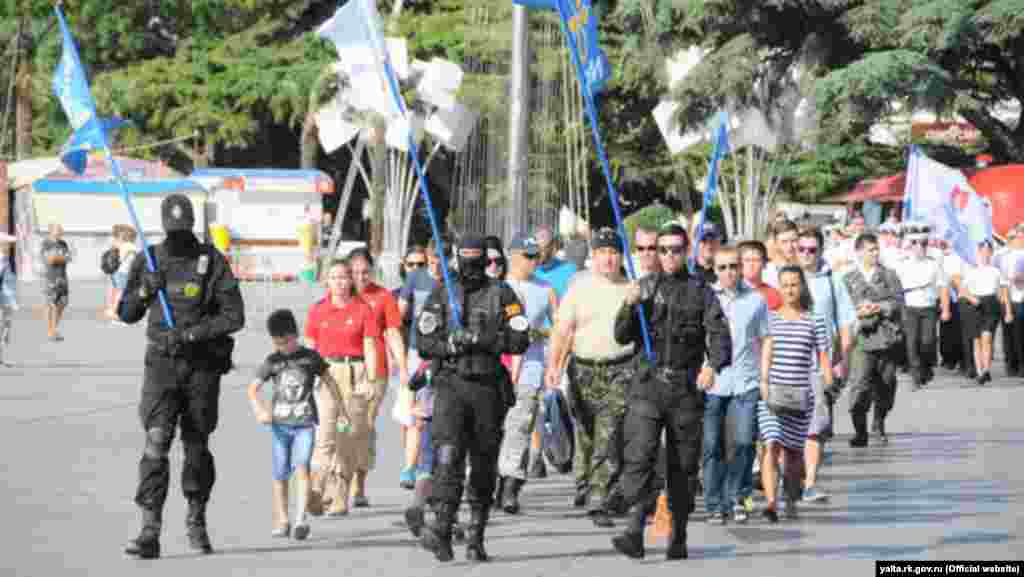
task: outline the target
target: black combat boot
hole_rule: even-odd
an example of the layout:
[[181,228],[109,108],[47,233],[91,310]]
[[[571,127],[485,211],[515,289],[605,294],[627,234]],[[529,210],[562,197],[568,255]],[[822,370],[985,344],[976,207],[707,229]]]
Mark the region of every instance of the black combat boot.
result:
[[644,532],[646,521],[646,508],[643,503],[636,503],[631,506],[627,515],[627,526],[624,532],[612,538],[612,544],[616,550],[631,558],[641,559],[645,556],[644,539]]
[[142,527],[139,536],[128,543],[125,548],[125,554],[142,559],[155,559],[160,557],[160,547],[159,538],[162,526],[162,511],[158,510],[142,509]]
[[407,527],[412,535],[418,539],[425,524],[424,511],[422,507],[413,505],[405,510],[404,515]]
[[872,430],[876,435],[881,444],[887,444],[888,439],[885,429],[885,414],[876,408],[873,415],[873,421]]
[[688,559],[687,540],[687,532],[688,515],[682,515],[673,513],[671,534],[668,547],[666,551],[666,560],[673,560]]
[[466,560],[476,562],[485,562],[489,561],[489,557],[485,549],[483,543],[485,530],[488,520],[489,514],[489,508],[475,503],[472,507],[470,524],[468,528],[466,555]]
[[186,519],[186,526],[189,543],[190,548],[199,552],[205,555],[214,553],[207,531],[206,524],[206,502],[198,500],[189,501]]
[[435,512],[435,519],[433,523],[423,526],[421,534],[421,546],[425,549],[434,553],[436,560],[443,562],[450,562],[454,556],[452,545],[452,527],[454,523],[459,503],[439,503]]
[[512,515],[518,514],[520,510],[519,494],[524,481],[515,478],[505,477],[503,481],[504,488],[501,500],[501,506],[505,513]]
[[866,447],[868,443],[867,416],[866,413],[851,413],[851,417],[855,432],[855,436],[849,440],[849,446],[857,448],[862,447]]

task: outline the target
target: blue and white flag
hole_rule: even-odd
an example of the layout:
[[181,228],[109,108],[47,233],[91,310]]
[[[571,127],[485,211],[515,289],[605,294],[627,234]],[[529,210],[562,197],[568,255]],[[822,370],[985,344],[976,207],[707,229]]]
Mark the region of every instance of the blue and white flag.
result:
[[967,262],[974,264],[976,260],[976,250],[979,243],[992,238],[992,210],[990,202],[976,193],[962,172],[942,164],[923,154],[915,147],[911,152],[908,164],[904,203],[904,219],[926,222],[931,226],[933,236],[949,243],[955,252]]
[[583,72],[586,82],[582,84],[594,95],[600,93],[605,87],[611,75],[609,62],[604,52],[600,47],[597,23],[597,19],[594,15],[592,0],[513,0],[513,3],[532,9],[555,10],[566,19],[566,24],[574,37],[576,48],[583,68]]
[[719,114],[719,121],[714,135],[712,154],[710,161],[708,177],[703,197],[702,205],[699,215],[696,229],[692,243],[689,265],[691,271],[695,269],[700,242],[703,237],[707,209],[713,202],[717,192],[720,159],[729,152],[728,131],[728,116],[724,111]]
[[61,159],[68,169],[78,174],[84,173],[88,151],[93,150],[103,150],[107,148],[107,130],[124,124],[120,119],[98,119],[85,71],[81,63],[75,43],[68,29],[62,13],[57,9],[57,15],[62,35],[62,54],[53,77],[53,90],[69,120],[73,133],[62,150]]
[[389,71],[392,67],[383,31],[382,21],[377,11],[375,0],[349,0],[345,5],[337,9],[335,15],[323,23],[317,31],[317,35],[332,42],[336,48],[340,63],[347,73],[352,87],[351,102],[358,109],[375,111],[387,117],[404,116],[405,104],[400,95],[391,95]]

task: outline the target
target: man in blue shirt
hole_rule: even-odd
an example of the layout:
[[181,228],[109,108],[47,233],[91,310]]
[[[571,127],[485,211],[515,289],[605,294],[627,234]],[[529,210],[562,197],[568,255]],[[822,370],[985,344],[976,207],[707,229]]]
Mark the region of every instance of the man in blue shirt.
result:
[[[739,254],[735,247],[723,247],[715,254],[713,264],[718,281],[712,287],[729,323],[732,345],[732,362],[716,375],[713,383],[706,390],[704,416],[703,461],[705,505],[712,523],[724,524],[730,515],[739,523],[747,522],[748,514],[742,503],[748,495],[741,494],[744,474],[751,469],[755,454],[753,439],[759,390],[761,343],[767,329],[768,307],[759,291],[739,281]],[[726,460],[723,449],[726,444],[734,447],[734,457]],[[723,443],[723,435],[735,442]]]
[[558,240],[548,226],[541,226],[535,230],[533,236],[538,246],[539,252],[539,261],[533,276],[538,280],[544,281],[554,289],[559,300],[564,296],[572,278],[577,273],[577,268],[574,263],[560,259],[555,256],[558,249]]

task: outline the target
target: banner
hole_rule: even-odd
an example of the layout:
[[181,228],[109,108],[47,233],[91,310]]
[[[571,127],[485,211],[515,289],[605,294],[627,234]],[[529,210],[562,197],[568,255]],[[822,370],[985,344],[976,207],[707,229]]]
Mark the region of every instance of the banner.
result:
[[967,262],[974,264],[978,242],[992,239],[992,210],[990,201],[978,195],[962,172],[937,162],[923,154],[916,147],[911,150],[907,171],[907,178],[904,199],[904,221],[912,220],[926,222],[931,226],[933,236],[949,243],[957,254]]

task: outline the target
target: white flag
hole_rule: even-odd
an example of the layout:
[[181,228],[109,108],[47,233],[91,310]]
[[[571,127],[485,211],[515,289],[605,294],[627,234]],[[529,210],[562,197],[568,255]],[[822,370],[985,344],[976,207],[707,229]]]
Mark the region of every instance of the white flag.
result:
[[959,257],[974,264],[978,242],[992,239],[992,222],[991,203],[976,193],[962,172],[937,162],[915,149],[911,153],[908,165],[904,202],[909,206],[909,210],[905,210],[904,219],[928,222],[935,237],[949,242]]

